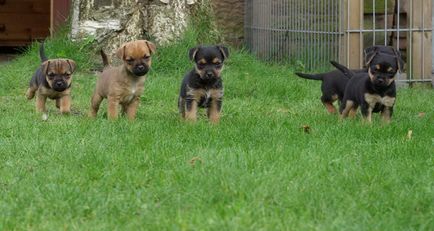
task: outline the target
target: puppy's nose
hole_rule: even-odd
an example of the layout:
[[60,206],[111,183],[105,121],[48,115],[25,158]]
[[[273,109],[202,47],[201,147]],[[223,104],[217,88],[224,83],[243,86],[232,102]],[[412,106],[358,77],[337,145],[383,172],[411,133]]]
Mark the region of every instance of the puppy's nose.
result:
[[62,82],[56,82],[56,86],[58,86],[58,87],[62,86]]
[[145,70],[145,66],[143,65],[139,65],[135,68],[137,68],[137,70],[141,71]]
[[378,83],[382,84],[383,83],[385,82],[384,79],[378,79],[378,81],[377,79]]
[[213,77],[213,73],[211,72],[207,72],[206,75],[206,77],[210,78]]

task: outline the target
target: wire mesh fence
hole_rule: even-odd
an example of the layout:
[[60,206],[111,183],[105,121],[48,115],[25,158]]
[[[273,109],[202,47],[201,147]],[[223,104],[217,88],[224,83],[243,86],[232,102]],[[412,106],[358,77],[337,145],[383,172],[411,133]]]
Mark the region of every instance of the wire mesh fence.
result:
[[374,45],[385,45],[392,46],[400,50],[407,64],[404,73],[398,76],[398,81],[415,82],[427,82],[432,80],[432,0],[245,0],[245,35],[246,47],[260,58],[267,61],[280,62],[296,62],[303,63],[307,70],[330,69],[329,60],[336,60],[352,68],[361,68],[363,64],[363,50],[367,47]]

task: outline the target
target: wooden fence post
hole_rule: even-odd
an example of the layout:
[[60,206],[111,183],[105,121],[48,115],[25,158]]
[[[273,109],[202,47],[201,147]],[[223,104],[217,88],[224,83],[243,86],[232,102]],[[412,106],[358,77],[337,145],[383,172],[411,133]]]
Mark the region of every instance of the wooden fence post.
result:
[[342,63],[345,63],[348,67],[353,68],[360,68],[364,65],[362,52],[363,48],[363,33],[354,30],[363,30],[364,12],[364,0],[344,0],[342,10],[343,8],[343,15],[342,22],[344,35],[341,41],[341,53],[340,58]]
[[[410,73],[413,80],[430,80],[432,75],[432,30],[431,32],[432,24],[432,0],[414,0],[409,3],[411,7],[410,6],[408,17],[409,17],[408,22],[411,23],[410,27],[415,29],[418,31],[413,31],[409,33],[412,39],[411,44],[411,48],[410,55],[408,55],[410,61],[407,65],[407,71]],[[428,29],[427,32],[423,30]]]

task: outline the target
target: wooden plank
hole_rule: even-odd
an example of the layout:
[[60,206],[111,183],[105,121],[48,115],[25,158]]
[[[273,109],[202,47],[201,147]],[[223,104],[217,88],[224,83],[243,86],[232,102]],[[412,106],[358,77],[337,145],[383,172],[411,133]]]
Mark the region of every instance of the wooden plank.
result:
[[35,0],[25,1],[16,0],[12,1],[6,1],[5,4],[0,6],[0,14],[3,13],[18,13],[16,12],[23,13],[41,13],[46,14],[50,13],[50,7],[49,9],[50,1],[51,0]]
[[57,30],[66,22],[70,15],[70,11],[71,1],[69,0],[52,0],[51,3],[51,12],[50,27],[52,31],[56,31]]
[[[411,50],[410,56],[411,56],[410,63],[407,63],[407,67],[411,74],[412,78],[418,80],[423,79],[427,80],[432,79],[432,58],[431,54],[432,50],[432,30],[423,32],[419,31],[411,32],[412,39]],[[413,5],[411,14],[408,14],[412,23],[412,28],[422,29],[425,28],[432,28],[431,17],[432,19],[432,11],[431,13],[432,1],[430,0],[421,0],[417,1],[413,1]]]
[[42,26],[48,27],[49,23],[49,17],[48,15],[40,14],[11,14],[7,13],[9,14],[0,14],[0,23],[6,25],[6,29],[13,27],[30,27],[28,28]]
[[0,15],[0,23],[5,25],[5,30],[0,33],[0,41],[2,44],[8,41],[28,41],[28,43],[35,39],[40,39],[45,37],[49,35],[49,15],[45,14],[30,14],[4,13]]

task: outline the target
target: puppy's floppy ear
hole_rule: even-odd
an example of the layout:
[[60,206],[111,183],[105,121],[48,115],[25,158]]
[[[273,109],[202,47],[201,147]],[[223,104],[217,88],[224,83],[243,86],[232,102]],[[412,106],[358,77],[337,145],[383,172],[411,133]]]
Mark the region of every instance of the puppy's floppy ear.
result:
[[155,53],[156,49],[156,45],[153,43],[146,40],[145,41],[146,45],[150,51],[151,54]]
[[402,72],[405,64],[403,59],[402,58],[400,51],[395,49],[394,47],[393,50],[395,54],[396,59],[397,61],[398,71]]
[[66,59],[67,64],[68,63],[70,70],[71,74],[72,73],[74,72],[76,68],[76,64],[75,61],[74,61],[70,59]]
[[224,46],[219,45],[217,46],[216,46],[220,51],[222,54],[225,60],[226,59],[229,57],[229,50],[228,48]]
[[367,48],[364,50],[364,60],[366,65],[369,65],[374,57],[376,56],[378,47],[376,46],[372,46]]
[[123,44],[116,52],[116,56],[120,59],[124,60],[125,56],[124,58],[126,44]]
[[192,61],[196,60],[195,59],[195,57],[200,48],[200,46],[194,48],[191,48],[189,51],[189,59]]
[[50,60],[48,60],[44,62],[41,64],[41,69],[44,75],[47,75],[47,72],[50,64]]

